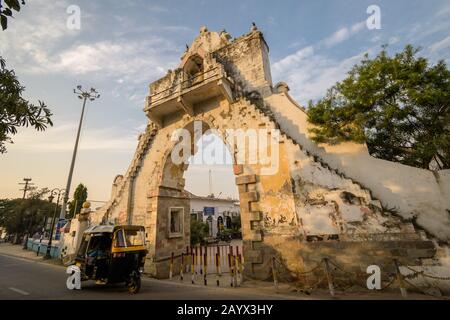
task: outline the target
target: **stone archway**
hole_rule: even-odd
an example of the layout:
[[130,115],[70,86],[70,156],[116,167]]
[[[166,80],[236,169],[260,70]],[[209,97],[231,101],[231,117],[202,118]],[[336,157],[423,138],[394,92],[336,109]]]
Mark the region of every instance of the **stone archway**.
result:
[[[201,123],[200,136],[208,129],[216,129],[234,157],[234,172],[239,193],[243,240],[244,272],[247,277],[265,279],[270,278],[270,262],[275,255],[282,262],[287,275],[309,269],[324,257],[331,257],[341,264],[357,270],[364,264],[392,265],[392,252],[401,252],[396,258],[413,266],[416,260],[434,256],[433,244],[420,238],[412,223],[385,211],[380,201],[372,197],[371,191],[333,167],[346,159],[346,154],[356,155],[361,148],[357,146],[339,150],[343,155],[328,155],[307,139],[306,114],[289,96],[287,85],[272,86],[267,45],[261,33],[254,27],[250,33],[231,41],[226,33],[215,33],[202,28],[199,36],[183,55],[180,67],[151,84],[144,110],[150,121],[144,134],[140,136],[136,153],[125,175],[115,181],[110,202],[95,213],[93,220],[145,225],[149,253],[146,265],[147,271],[160,278],[168,277],[170,253],[181,254],[189,243],[189,199],[183,194],[185,163],[174,163],[171,156],[179,141],[172,139],[174,132],[185,128],[194,138],[190,142],[192,154],[195,146],[196,123]],[[202,81],[192,83],[182,67],[196,56],[202,57]],[[257,148],[251,147],[250,140],[256,138]],[[317,154],[325,154],[329,162],[324,161]],[[372,161],[360,156],[360,162]],[[388,168],[385,163],[377,167]]]
[[[152,209],[147,209],[148,215],[146,225],[150,225],[148,239],[153,261],[147,264],[152,266],[151,272],[158,277],[166,277],[168,270],[167,259],[173,252],[176,256],[184,252],[189,244],[189,215],[184,213],[190,213],[189,200],[184,190],[184,173],[188,168],[187,163],[173,163],[173,151],[178,142],[167,139],[177,129],[184,129],[192,138],[189,142],[191,153],[185,155],[186,159],[195,153],[195,146],[198,139],[208,130],[213,129],[236,155],[240,155],[247,160],[240,164],[235,163],[234,168],[240,199],[243,241],[243,254],[246,265],[244,269],[253,274],[255,265],[262,264],[262,254],[255,249],[262,240],[262,215],[258,208],[259,198],[258,184],[260,183],[259,173],[262,166],[258,163],[247,163],[250,157],[251,145],[247,139],[243,144],[238,137],[233,137],[234,146],[230,146],[230,138],[223,138],[231,129],[241,130],[246,127],[241,114],[242,104],[236,104],[230,105],[223,97],[208,101],[205,105],[203,111],[194,117],[181,117],[172,124],[173,128],[160,128],[154,142],[159,146],[158,140],[162,141],[160,153],[162,157],[152,176],[157,179],[155,185],[145,193],[152,194],[149,203]],[[172,212],[179,218],[180,216],[183,233],[174,234],[170,229],[173,225]],[[133,212],[130,223],[140,223],[137,212]],[[279,188],[290,182],[286,171],[285,179],[277,184]],[[222,116],[224,104],[230,111],[227,117]],[[269,201],[272,196],[266,196],[264,200]],[[140,170],[147,171],[145,164]],[[153,150],[158,151],[153,145],[150,154]],[[267,141],[271,138],[268,133]],[[152,158],[151,154],[146,156]],[[142,179],[140,174],[138,180]],[[271,200],[275,202],[275,197]],[[136,202],[133,198],[132,203]]]

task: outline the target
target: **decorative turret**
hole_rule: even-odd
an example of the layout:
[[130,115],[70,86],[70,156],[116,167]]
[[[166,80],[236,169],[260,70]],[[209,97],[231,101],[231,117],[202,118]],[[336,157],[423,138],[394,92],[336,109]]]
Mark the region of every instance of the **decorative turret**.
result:
[[162,78],[150,84],[150,94],[147,98],[144,110],[150,120],[160,128],[164,126],[164,120],[171,115],[181,112],[192,117],[195,113],[195,105],[203,101],[218,97],[223,97],[231,103],[243,96],[257,92],[259,96],[264,97],[272,93],[272,87],[267,45],[261,33],[253,23],[252,32],[231,41],[231,35],[225,30],[218,32],[209,31],[205,26],[200,27],[199,34],[190,46],[186,44],[186,49],[181,58],[181,62],[177,69],[171,70]]

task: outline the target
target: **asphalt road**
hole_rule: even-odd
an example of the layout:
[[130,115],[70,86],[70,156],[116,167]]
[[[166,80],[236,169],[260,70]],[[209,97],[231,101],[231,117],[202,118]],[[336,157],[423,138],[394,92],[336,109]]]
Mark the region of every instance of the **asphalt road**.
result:
[[255,290],[224,288],[205,287],[166,281],[161,281],[147,278],[143,278],[141,290],[138,295],[130,295],[124,285],[96,286],[92,281],[82,282],[82,290],[71,291],[66,288],[66,282],[67,276],[63,267],[0,254],[0,300],[25,300],[29,299],[40,300],[105,299],[157,300],[161,299],[176,300],[238,300],[253,299],[257,300],[266,299],[284,299],[288,297],[259,293]]

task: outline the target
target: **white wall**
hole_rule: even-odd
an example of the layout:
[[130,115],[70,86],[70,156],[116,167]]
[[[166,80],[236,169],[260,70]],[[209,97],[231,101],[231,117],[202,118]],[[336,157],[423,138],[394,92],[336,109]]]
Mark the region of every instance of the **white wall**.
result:
[[[204,207],[215,207],[215,215],[213,216],[212,229],[212,236],[216,236],[218,231],[217,222],[219,217],[222,217],[224,220],[224,225],[226,222],[224,214],[226,212],[235,212],[239,213],[240,211],[239,205],[229,201],[224,200],[224,201],[208,199],[200,198],[202,199],[194,199],[196,198],[190,200],[191,214],[194,210],[194,212],[203,212]],[[206,222],[208,216],[202,215],[203,222]]]
[[395,208],[402,217],[407,218],[417,217],[417,223],[426,230],[440,239],[446,241],[450,238],[450,223],[449,219],[450,201],[450,170],[444,170],[437,172],[416,168],[375,158],[369,155],[366,145],[351,143],[342,143],[334,146],[328,145],[318,145],[308,138],[308,130],[311,126],[307,121],[307,115],[292,99],[288,94],[280,93],[271,96],[265,99],[275,116],[283,131],[287,133],[310,153],[318,156],[332,168],[338,170],[371,191],[374,197],[380,200],[385,207]]

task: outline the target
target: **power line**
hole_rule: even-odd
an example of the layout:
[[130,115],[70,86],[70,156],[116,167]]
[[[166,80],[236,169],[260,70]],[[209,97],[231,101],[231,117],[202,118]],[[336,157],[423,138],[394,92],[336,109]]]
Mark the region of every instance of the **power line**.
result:
[[30,182],[32,181],[32,178],[23,178],[24,183],[19,183],[19,185],[24,185],[24,187],[23,189],[19,189],[19,191],[23,191],[23,200],[24,198],[25,200],[27,191],[32,190],[33,188],[34,183]]
[[212,196],[213,198],[212,180],[211,169],[210,171],[209,169],[209,196]]

